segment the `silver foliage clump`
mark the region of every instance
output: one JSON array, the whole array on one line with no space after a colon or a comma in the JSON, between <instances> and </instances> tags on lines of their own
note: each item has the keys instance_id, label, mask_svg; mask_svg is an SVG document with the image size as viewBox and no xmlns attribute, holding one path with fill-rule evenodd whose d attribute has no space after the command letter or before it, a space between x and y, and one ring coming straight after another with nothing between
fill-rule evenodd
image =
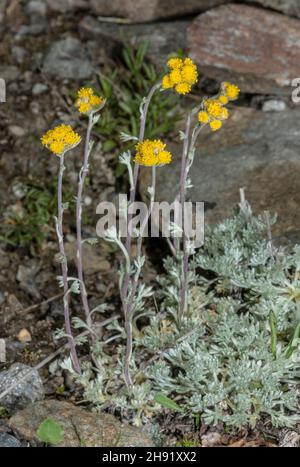
<instances>
[{"instance_id":1,"label":"silver foliage clump","mask_svg":"<svg viewBox=\"0 0 300 467\"><path fill-rule=\"evenodd\" d=\"M180 286L180 271L175 260L168 257L165 261L166 273L158 278L159 289L154 291L156 308L151 300L138 309L147 321L134 325L134 350L131 365L133 388L129 395L121 381L124 348L120 345L113 356L100 344L97 351L98 367L96 378L90 366L79 378L85 389L85 397L99 407L118 407L124 416L133 417L137 425L152 412L161 411L161 407L153 400L157 391L176 401L185 416L199 415L208 425L222 422L228 427L255 426L260 419L267 419L275 426L291 426L298 420L296 384L300 374L299 332L300 312L300 247L296 246L289 252L274 246L266 231L275 220L268 218L268 225L263 217L246 217L242 211L234 217L213 228L207 228L204 246L194 255L189 272L189 296L188 311L179 324L177 320L178 298ZM111 326L112 335L120 331Z\"/></svg>"}]
</instances>

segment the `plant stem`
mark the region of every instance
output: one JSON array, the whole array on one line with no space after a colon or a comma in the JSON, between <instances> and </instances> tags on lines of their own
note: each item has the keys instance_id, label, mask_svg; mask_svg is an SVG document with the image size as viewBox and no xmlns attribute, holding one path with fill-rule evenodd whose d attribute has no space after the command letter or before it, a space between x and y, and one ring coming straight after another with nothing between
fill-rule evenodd
<instances>
[{"instance_id":1,"label":"plant stem","mask_svg":"<svg viewBox=\"0 0 300 467\"><path fill-rule=\"evenodd\" d=\"M140 123L139 142L144 141L146 123L147 115L150 103L153 96L156 90L160 88L161 82L154 84L148 95L142 108ZM139 165L135 162L133 172L133 184L130 190L129 197L129 205L131 205L135 200L136 195L137 183L139 172ZM125 315L126 301L128 291L130 279L130 271L125 273L123 284L121 290L121 298ZM131 253L132 237L131 231L127 228L126 249L130 258ZM132 217L129 213L127 220L127 226L130 224Z\"/></svg>"},{"instance_id":2,"label":"plant stem","mask_svg":"<svg viewBox=\"0 0 300 467\"><path fill-rule=\"evenodd\" d=\"M88 172L89 165L90 145L90 141L91 133L93 126L93 114L91 111L89 118L86 136L84 152L84 156L83 165L80 171L79 176L78 189L76 203L76 224L77 246L77 253L76 257L77 263L77 272L80 285L80 289L82 302L86 319L87 324L90 328L92 323L91 320L90 311L88 302L86 289L84 281L83 270L82 247L82 198L85 180L86 176Z\"/></svg>"},{"instance_id":3,"label":"plant stem","mask_svg":"<svg viewBox=\"0 0 300 467\"><path fill-rule=\"evenodd\" d=\"M189 142L189 137L191 122L191 114L189 114L187 121L183 150L181 171L180 184L180 200L182 211L183 239L183 254L181 278L180 293L179 315L178 317L179 324L182 318L187 311L188 305L188 278L189 254L187 248L187 239L185 233L184 205L185 201L187 177L194 158L195 145L200 132L203 127L196 125L193 130L190 145Z\"/></svg>"},{"instance_id":4,"label":"plant stem","mask_svg":"<svg viewBox=\"0 0 300 467\"><path fill-rule=\"evenodd\" d=\"M132 386L132 380L130 374L130 364L132 353L133 342L132 327L132 298L134 298L137 286L138 276L133 282L130 297L128 297L128 293L130 282L130 267L125 273L124 280L120 292L125 322L126 338L126 350L124 364L124 376L125 384L129 390ZM156 90L160 88L161 85L160 81L152 87L141 108L140 128L139 137L139 142L143 141L145 136L146 120L149 107L151 100ZM135 163L133 171L133 183L130 190L129 199L129 206L135 201L139 171L139 165ZM127 217L127 229L126 248L129 258L131 257L132 233L128 227L133 216L129 214ZM141 244L138 244L137 251L141 250ZM154 173L154 183L155 181L155 171Z\"/></svg>"},{"instance_id":5,"label":"plant stem","mask_svg":"<svg viewBox=\"0 0 300 467\"><path fill-rule=\"evenodd\" d=\"M186 245L186 241L184 223L184 210L186 187L186 181L188 173L187 170L188 163L189 139L191 123L191 112L187 118L183 148L181 163L180 186L180 195L179 195L182 213L183 251L183 256L181 278L180 293L179 316L179 322L180 322L187 309L187 297L188 275L188 255Z\"/></svg>"},{"instance_id":6,"label":"plant stem","mask_svg":"<svg viewBox=\"0 0 300 467\"><path fill-rule=\"evenodd\" d=\"M68 342L70 349L71 357L73 364L74 370L79 374L81 370L79 361L72 332L70 320L69 298L68 277L68 269L67 258L65 253L63 233L63 214L64 210L62 198L62 189L63 173L65 168L64 163L64 153L60 157L60 163L58 179L58 196L57 200L58 206L57 231L58 240L61 259L61 264L63 280L64 292L63 305L64 303L64 315L65 327L68 338Z\"/></svg>"},{"instance_id":7,"label":"plant stem","mask_svg":"<svg viewBox=\"0 0 300 467\"><path fill-rule=\"evenodd\" d=\"M141 270L139 268L134 277L131 291L130 296L126 304L125 315L125 327L127 335L126 350L124 365L124 377L127 387L132 387L132 382L130 374L130 362L132 353L133 343L132 326L133 310L134 302ZM152 173L151 196L148 212L141 226L140 233L137 243L137 259L139 260L142 255L142 251L143 235L149 219L151 215L153 209L155 197L156 177L156 167L152 166Z\"/></svg>"}]
</instances>

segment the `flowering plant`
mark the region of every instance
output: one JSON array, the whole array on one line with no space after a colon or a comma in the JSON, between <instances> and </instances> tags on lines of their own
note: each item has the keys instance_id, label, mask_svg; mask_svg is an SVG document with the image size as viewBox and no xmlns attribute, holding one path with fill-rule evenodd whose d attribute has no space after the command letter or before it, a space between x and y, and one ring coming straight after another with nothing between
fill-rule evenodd
<instances>
[{"instance_id":1,"label":"flowering plant","mask_svg":"<svg viewBox=\"0 0 300 467\"><path fill-rule=\"evenodd\" d=\"M150 89L148 96L143 99L140 108L140 129L138 138L123 133L122 137L127 141L136 141L134 158L128 152L120 155L120 162L127 166L130 183L130 192L127 210L127 237L124 245L117 231L111 229L107 234L107 240L116 243L123 253L125 261L120 273L120 295L123 309L126 346L123 368L123 376L128 389L132 390L134 383L131 376L132 357L134 333L137 333L136 321L143 310L144 300L152 294L151 288L140 285L140 276L145 260L142 251L143 236L147 221L151 215L155 197L156 169L172 162L172 155L161 140L153 140L145 139L145 131L148 111L153 94L173 89L178 94L187 95L198 80L197 65L189 58L172 57L168 62L169 72ZM93 145L91 138L92 129L99 119L101 110L105 103L105 99L95 93L92 88L80 88L77 94L75 105L79 112L88 117L88 123L83 154L83 163L78 176L78 186L76 202L77 278L68 278L68 264L64 246L63 225L63 215L65 207L62 198L64 163L64 155L80 143L81 137L68 125L61 125L47 132L41 139L43 145L60 158L60 164L58 190L58 204L57 233L60 250L62 269L61 283L64 289L65 333L68 337L73 369L80 375L81 368L71 327L69 303L71 292L80 293L85 317L85 326L90 334L91 342L95 344L96 335L93 329L92 314L89 304L84 278L82 255L82 199L84 182L89 169L89 160ZM202 128L208 124L213 131L220 129L223 121L230 116L225 105L238 97L239 89L234 84L222 83L218 97L204 98L199 106L191 110L188 115L184 134L178 197L183 208L187 189L190 185L188 175L193 163L197 138ZM136 232L137 236L136 256L132 256L132 233L129 227L132 217L128 209L135 200L140 166L151 167L152 175L151 185L147 190L150 197L150 206L148 214ZM179 327L188 308L188 291L189 255L192 250L190 242L183 231L182 242L177 238L168 243L178 263L180 270L179 306L176 320Z\"/></svg>"}]
</instances>

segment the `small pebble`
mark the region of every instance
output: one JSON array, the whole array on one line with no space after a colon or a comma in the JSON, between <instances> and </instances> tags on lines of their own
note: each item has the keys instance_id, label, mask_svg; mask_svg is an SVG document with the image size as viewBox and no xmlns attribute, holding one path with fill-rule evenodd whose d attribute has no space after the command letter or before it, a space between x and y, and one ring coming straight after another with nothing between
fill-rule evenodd
<instances>
[{"instance_id":1,"label":"small pebble","mask_svg":"<svg viewBox=\"0 0 300 467\"><path fill-rule=\"evenodd\" d=\"M21 447L21 445L20 441L13 436L6 433L0 433L0 447Z\"/></svg>"},{"instance_id":2,"label":"small pebble","mask_svg":"<svg viewBox=\"0 0 300 467\"><path fill-rule=\"evenodd\" d=\"M24 137L26 133L26 131L21 127L17 125L10 125L8 128L9 131L12 136L19 137Z\"/></svg>"},{"instance_id":3,"label":"small pebble","mask_svg":"<svg viewBox=\"0 0 300 467\"><path fill-rule=\"evenodd\" d=\"M48 86L45 84L41 83L37 83L33 86L32 90L32 94L36 96L40 95L48 91Z\"/></svg>"},{"instance_id":4,"label":"small pebble","mask_svg":"<svg viewBox=\"0 0 300 467\"><path fill-rule=\"evenodd\" d=\"M263 103L263 105L262 110L265 112L273 112L284 111L286 108L286 104L284 101L278 100L272 99L274 100L269 100Z\"/></svg>"},{"instance_id":5,"label":"small pebble","mask_svg":"<svg viewBox=\"0 0 300 467\"><path fill-rule=\"evenodd\" d=\"M29 1L25 8L26 13L30 16L32 15L36 15L41 16L41 17L46 16L47 12L47 3L46 5L44 1L34 0L30 0L32 1Z\"/></svg>"},{"instance_id":6,"label":"small pebble","mask_svg":"<svg viewBox=\"0 0 300 467\"><path fill-rule=\"evenodd\" d=\"M32 339L31 336L30 332L27 329L23 328L23 330L22 328L18 334L17 339L18 337L19 342L24 343L31 342Z\"/></svg>"}]
</instances>

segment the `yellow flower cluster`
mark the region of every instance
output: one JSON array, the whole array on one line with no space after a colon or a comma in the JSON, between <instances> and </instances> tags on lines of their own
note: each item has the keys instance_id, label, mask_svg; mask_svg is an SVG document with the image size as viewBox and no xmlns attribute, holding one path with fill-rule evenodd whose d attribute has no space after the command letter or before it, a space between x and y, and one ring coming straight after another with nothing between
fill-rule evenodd
<instances>
[{"instance_id":1,"label":"yellow flower cluster","mask_svg":"<svg viewBox=\"0 0 300 467\"><path fill-rule=\"evenodd\" d=\"M218 131L222 126L222 121L228 119L229 115L228 109L224 107L229 101L237 99L239 95L240 90L237 86L228 82L224 82L221 86L221 90L219 96L215 98L210 98L206 99L203 103L203 108L198 114L198 119L201 124L209 124L212 131Z\"/></svg>"},{"instance_id":2,"label":"yellow flower cluster","mask_svg":"<svg viewBox=\"0 0 300 467\"><path fill-rule=\"evenodd\" d=\"M96 111L97 110L103 105L104 101L102 97L95 95L93 89L91 88L82 88L78 90L77 97L75 104L80 113L84 114L88 114L92 111Z\"/></svg>"},{"instance_id":3,"label":"yellow flower cluster","mask_svg":"<svg viewBox=\"0 0 300 467\"><path fill-rule=\"evenodd\" d=\"M171 153L165 150L166 145L160 140L146 140L139 142L136 146L136 154L134 160L135 163L145 166L155 166L169 164L171 161L172 157Z\"/></svg>"},{"instance_id":4,"label":"yellow flower cluster","mask_svg":"<svg viewBox=\"0 0 300 467\"><path fill-rule=\"evenodd\" d=\"M186 94L190 92L192 86L197 82L198 78L197 67L190 58L180 59L182 58L171 58L168 62L168 66L170 70L168 74L163 77L162 82L162 89L168 89L175 88L175 91L180 94Z\"/></svg>"},{"instance_id":5,"label":"yellow flower cluster","mask_svg":"<svg viewBox=\"0 0 300 467\"><path fill-rule=\"evenodd\" d=\"M80 142L81 138L72 128L70 125L61 124L53 129L48 131L41 137L41 141L43 145L49 149L50 151L59 156L68 150L74 147Z\"/></svg>"}]
</instances>

